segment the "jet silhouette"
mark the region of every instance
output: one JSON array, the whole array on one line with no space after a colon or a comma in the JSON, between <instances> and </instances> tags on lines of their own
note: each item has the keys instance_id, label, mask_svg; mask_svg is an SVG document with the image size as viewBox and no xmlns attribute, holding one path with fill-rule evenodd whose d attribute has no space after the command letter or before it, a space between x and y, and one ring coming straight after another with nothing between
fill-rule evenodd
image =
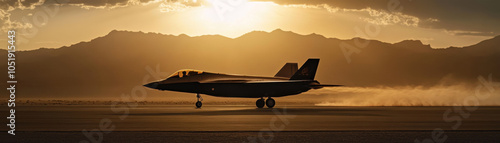
<instances>
[{"instance_id":1,"label":"jet silhouette","mask_svg":"<svg viewBox=\"0 0 500 143\"><path fill-rule=\"evenodd\" d=\"M222 97L258 98L255 105L259 108L263 108L265 104L269 108L274 108L276 101L271 97L280 97L299 94L310 90L311 89L317 89L328 86L343 86L341 85L323 85L314 79L317 69L319 63L319 59L308 59L301 68L297 70L297 63L286 63L274 77L266 77L239 75L226 74L206 72L198 70L185 69L177 71L166 79L161 81L153 82L143 85L147 87L154 89L193 93L197 94L196 108L201 108L203 99L200 94ZM263 99L267 96L267 100Z\"/></svg>"}]
</instances>

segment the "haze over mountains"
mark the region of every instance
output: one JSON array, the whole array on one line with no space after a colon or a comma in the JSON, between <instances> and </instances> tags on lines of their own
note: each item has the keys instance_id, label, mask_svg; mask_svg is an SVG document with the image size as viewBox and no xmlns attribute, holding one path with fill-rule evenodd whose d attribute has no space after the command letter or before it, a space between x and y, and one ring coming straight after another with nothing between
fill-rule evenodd
<instances>
[{"instance_id":1,"label":"haze over mountains","mask_svg":"<svg viewBox=\"0 0 500 143\"><path fill-rule=\"evenodd\" d=\"M493 81L499 81L500 74L500 36L467 47L440 49L433 49L428 45L423 45L420 41L410 40L392 44L369 39L367 46L359 49L359 53L352 53L349 63L340 47L341 43L354 45L356 40L367 42L362 39L343 40L332 38L326 38L318 34L302 35L291 32L283 31L279 29L269 33L257 31L251 32L234 39L216 35L193 37L182 35L177 36L152 33L121 31L111 31L108 35L96 38L88 42L82 42L71 46L54 49L41 48L36 50L16 52L16 73L18 81L18 95L25 97L90 97L109 98L118 97L122 94L130 94L132 88L142 85L144 81L154 81L147 69L162 71L161 79L180 69L196 69L214 72L269 76L273 76L286 62L298 62L299 66L309 58L317 58L321 59L316 79L325 84L340 84L352 87L370 87L387 86L391 87L408 86L421 86L428 87L436 85L451 85L461 83L476 84L478 75L486 76L493 73ZM6 50L1 49L1 58L6 59ZM2 66L7 67L5 62Z\"/></svg>"}]
</instances>

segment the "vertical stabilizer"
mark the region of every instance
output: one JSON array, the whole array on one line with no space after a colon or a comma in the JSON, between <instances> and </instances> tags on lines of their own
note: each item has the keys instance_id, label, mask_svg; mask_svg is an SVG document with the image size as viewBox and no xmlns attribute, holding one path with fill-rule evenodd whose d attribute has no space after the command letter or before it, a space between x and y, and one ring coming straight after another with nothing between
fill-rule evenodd
<instances>
[{"instance_id":1,"label":"vertical stabilizer","mask_svg":"<svg viewBox=\"0 0 500 143\"><path fill-rule=\"evenodd\" d=\"M302 66L290 79L291 80L314 80L314 79L317 69L319 63L319 59L308 59Z\"/></svg>"},{"instance_id":2,"label":"vertical stabilizer","mask_svg":"<svg viewBox=\"0 0 500 143\"><path fill-rule=\"evenodd\" d=\"M296 63L286 63L275 76L276 77L282 77L291 78L293 75L298 69L298 64Z\"/></svg>"}]
</instances>

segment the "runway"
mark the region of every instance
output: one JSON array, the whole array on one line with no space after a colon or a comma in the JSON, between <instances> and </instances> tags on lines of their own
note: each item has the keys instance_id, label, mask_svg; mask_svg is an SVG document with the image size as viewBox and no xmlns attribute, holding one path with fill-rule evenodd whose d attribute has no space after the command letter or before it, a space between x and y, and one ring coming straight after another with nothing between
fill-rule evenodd
<instances>
[{"instance_id":1,"label":"runway","mask_svg":"<svg viewBox=\"0 0 500 143\"><path fill-rule=\"evenodd\" d=\"M278 106L272 109L258 109L253 106L219 105L206 105L201 109L196 109L191 105L146 106L142 105L133 108L121 105L111 106L83 106L72 105L68 106L25 106L16 108L16 137L31 142L33 138L48 141L57 138L69 142L74 141L89 140L84 132L106 142L131 141L142 139L153 142L160 141L183 142L188 141L241 142L256 139L257 141L290 142L316 141L321 142L370 142L397 141L412 142L416 139L421 140L432 137L434 131L440 131L442 137L446 136L448 141L469 141L498 142L500 135L500 107L480 107L471 111L464 107L329 107L307 106ZM6 133L0 136L9 140L13 138Z\"/></svg>"}]
</instances>

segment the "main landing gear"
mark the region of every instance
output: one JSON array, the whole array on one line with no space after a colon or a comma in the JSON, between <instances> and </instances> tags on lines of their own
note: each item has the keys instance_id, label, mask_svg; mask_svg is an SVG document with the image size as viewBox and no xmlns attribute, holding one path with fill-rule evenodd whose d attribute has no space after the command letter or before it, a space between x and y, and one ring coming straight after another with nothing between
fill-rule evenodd
<instances>
[{"instance_id":1,"label":"main landing gear","mask_svg":"<svg viewBox=\"0 0 500 143\"><path fill-rule=\"evenodd\" d=\"M259 108L263 108L265 104L268 108L273 108L275 105L275 100L273 98L269 97L268 98L267 100L263 100L265 99L262 97L256 101L256 106Z\"/></svg>"},{"instance_id":2,"label":"main landing gear","mask_svg":"<svg viewBox=\"0 0 500 143\"><path fill-rule=\"evenodd\" d=\"M261 98L256 101L256 106L259 108L263 108L265 104L265 102L262 96Z\"/></svg>"},{"instance_id":3,"label":"main landing gear","mask_svg":"<svg viewBox=\"0 0 500 143\"><path fill-rule=\"evenodd\" d=\"M197 108L201 108L202 106L202 102L200 102L204 100L203 99L199 93L197 93L197 100L196 104L195 104Z\"/></svg>"}]
</instances>

